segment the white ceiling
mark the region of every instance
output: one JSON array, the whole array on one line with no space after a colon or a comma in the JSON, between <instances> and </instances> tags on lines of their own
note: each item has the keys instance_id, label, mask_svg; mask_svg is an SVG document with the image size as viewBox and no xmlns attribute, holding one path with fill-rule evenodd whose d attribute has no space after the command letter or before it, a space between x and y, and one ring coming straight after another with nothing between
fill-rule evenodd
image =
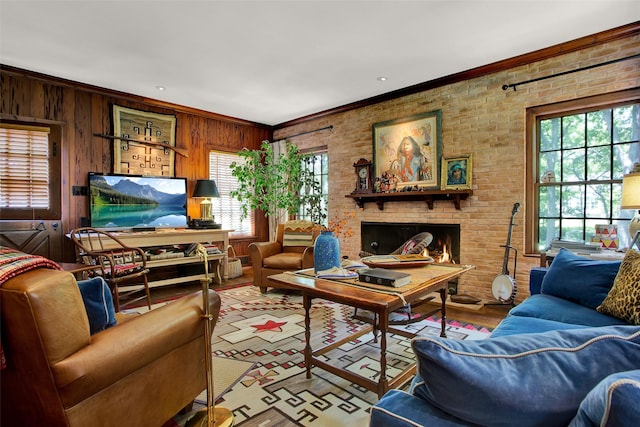
<instances>
[{"instance_id":1,"label":"white ceiling","mask_svg":"<svg viewBox=\"0 0 640 427\"><path fill-rule=\"evenodd\" d=\"M640 20L640 2L636 0L523 0L321 1L302 0L292 1L145 0L129 1L102 0L0 0L0 63L67 79L252 121L273 125L519 55Z\"/></svg>"}]
</instances>

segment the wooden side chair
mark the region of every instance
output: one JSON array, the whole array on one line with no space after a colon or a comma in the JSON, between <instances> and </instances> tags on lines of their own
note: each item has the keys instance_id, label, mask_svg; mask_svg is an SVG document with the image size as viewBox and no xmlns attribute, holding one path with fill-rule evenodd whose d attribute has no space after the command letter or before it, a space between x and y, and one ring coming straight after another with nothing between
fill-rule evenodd
<instances>
[{"instance_id":1,"label":"wooden side chair","mask_svg":"<svg viewBox=\"0 0 640 427\"><path fill-rule=\"evenodd\" d=\"M90 276L101 276L107 281L113 296L115 310L119 311L121 307L120 297L127 298L126 305L142 300L146 297L148 307L151 308L151 302L149 286L147 276L149 270L146 265L146 255L141 248L127 246L114 235L105 231L89 227L77 228L71 232L71 237L75 245L79 261L84 264L96 266L95 270L89 272ZM131 296L144 290L145 295L139 296Z\"/></svg>"}]
</instances>

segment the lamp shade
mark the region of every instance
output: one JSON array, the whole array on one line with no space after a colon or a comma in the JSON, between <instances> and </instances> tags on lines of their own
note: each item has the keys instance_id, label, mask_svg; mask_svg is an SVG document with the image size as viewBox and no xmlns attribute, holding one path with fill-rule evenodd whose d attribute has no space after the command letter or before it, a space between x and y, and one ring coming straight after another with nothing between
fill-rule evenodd
<instances>
[{"instance_id":1,"label":"lamp shade","mask_svg":"<svg viewBox=\"0 0 640 427\"><path fill-rule=\"evenodd\" d=\"M195 187L193 195L194 198L201 197L209 198L210 197L219 197L219 193L216 184L214 180L198 180Z\"/></svg>"},{"instance_id":2,"label":"lamp shade","mask_svg":"<svg viewBox=\"0 0 640 427\"><path fill-rule=\"evenodd\" d=\"M640 172L636 173L631 173L623 176L621 209L640 209Z\"/></svg>"}]
</instances>

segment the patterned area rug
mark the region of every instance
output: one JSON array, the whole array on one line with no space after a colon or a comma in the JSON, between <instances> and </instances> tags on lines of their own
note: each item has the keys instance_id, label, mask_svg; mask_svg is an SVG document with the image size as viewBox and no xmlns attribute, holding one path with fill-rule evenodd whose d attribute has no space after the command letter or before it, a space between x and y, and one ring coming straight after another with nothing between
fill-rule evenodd
<instances>
[{"instance_id":1,"label":"patterned area rug","mask_svg":"<svg viewBox=\"0 0 640 427\"><path fill-rule=\"evenodd\" d=\"M307 379L304 364L304 312L301 296L293 292L273 291L262 295L256 287L249 285L219 291L222 301L221 313L213 336L213 354L218 357L242 361L255 365L218 400L218 404L233 411L236 426L329 426L344 425L347 418L350 426L368 426L370 408L378 399L376 394L318 368L312 368L312 379ZM313 301L311 316L312 345L314 349L367 327L366 323L353 319L353 308L320 299ZM378 349L370 332L324 356L329 362L374 379L379 375ZM414 360L409 340L391 334L388 338L388 375L394 375ZM448 337L455 339L484 339L491 331L487 329L451 321L447 328ZM440 335L439 318L429 318L402 328L423 335ZM182 426L188 415L176 422Z\"/></svg>"}]
</instances>

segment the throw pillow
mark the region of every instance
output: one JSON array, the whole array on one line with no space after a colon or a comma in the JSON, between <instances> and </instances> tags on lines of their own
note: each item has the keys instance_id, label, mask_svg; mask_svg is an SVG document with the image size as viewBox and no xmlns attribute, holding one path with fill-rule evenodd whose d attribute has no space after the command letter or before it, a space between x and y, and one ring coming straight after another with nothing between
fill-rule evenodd
<instances>
[{"instance_id":1,"label":"throw pillow","mask_svg":"<svg viewBox=\"0 0 640 427\"><path fill-rule=\"evenodd\" d=\"M313 246L315 238L314 233L315 224L313 222L304 220L292 220L286 222L284 225L283 240L283 246L287 247L296 246Z\"/></svg>"},{"instance_id":2,"label":"throw pillow","mask_svg":"<svg viewBox=\"0 0 640 427\"><path fill-rule=\"evenodd\" d=\"M575 415L581 402L590 390L606 377L616 372L636 369L640 364L640 328L628 325L620 325L529 334L521 334L474 341L462 341L436 337L421 337L412 339L412 346L417 358L418 373L423 381L414 387L413 393L446 412L470 423L495 426L522 426L567 425Z\"/></svg>"},{"instance_id":3,"label":"throw pillow","mask_svg":"<svg viewBox=\"0 0 640 427\"><path fill-rule=\"evenodd\" d=\"M622 319L631 324L640 325L640 252L630 249L626 253L614 282L613 286L601 305L597 307L597 311Z\"/></svg>"},{"instance_id":4,"label":"throw pillow","mask_svg":"<svg viewBox=\"0 0 640 427\"><path fill-rule=\"evenodd\" d=\"M544 277L541 286L541 293L551 295L568 300L593 309L600 305L609 292L620 267L620 261L611 261L593 260L577 255L566 249L561 248Z\"/></svg>"},{"instance_id":5,"label":"throw pillow","mask_svg":"<svg viewBox=\"0 0 640 427\"><path fill-rule=\"evenodd\" d=\"M101 331L116 324L115 310L111 293L109 288L104 279L100 277L96 277L91 279L79 281L78 286L81 293L89 321L91 334Z\"/></svg>"},{"instance_id":6,"label":"throw pillow","mask_svg":"<svg viewBox=\"0 0 640 427\"><path fill-rule=\"evenodd\" d=\"M577 415L571 422L569 427L593 426L637 426L640 422L640 386L640 370L634 370L610 375L603 380L593 389L589 393L580 405Z\"/></svg>"}]
</instances>

